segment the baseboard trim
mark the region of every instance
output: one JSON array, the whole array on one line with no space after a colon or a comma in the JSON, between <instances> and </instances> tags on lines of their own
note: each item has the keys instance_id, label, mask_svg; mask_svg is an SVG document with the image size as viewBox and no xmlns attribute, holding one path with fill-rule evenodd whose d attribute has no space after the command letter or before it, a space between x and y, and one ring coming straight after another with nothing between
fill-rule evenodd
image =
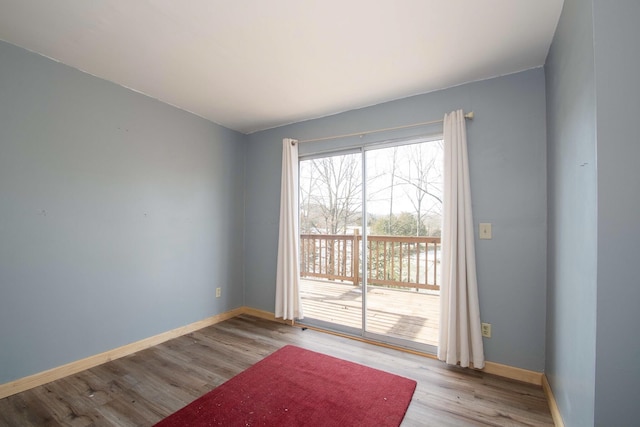
<instances>
[{"instance_id":1,"label":"baseboard trim","mask_svg":"<svg viewBox=\"0 0 640 427\"><path fill-rule=\"evenodd\" d=\"M491 374L539 386L543 385L542 384L543 373L520 368L487 361L482 371Z\"/></svg>"},{"instance_id":2,"label":"baseboard trim","mask_svg":"<svg viewBox=\"0 0 640 427\"><path fill-rule=\"evenodd\" d=\"M250 315L256 317L284 324L294 325L294 322L290 320L285 320L281 318L277 318L274 313L245 306L244 305L242 314Z\"/></svg>"},{"instance_id":3,"label":"baseboard trim","mask_svg":"<svg viewBox=\"0 0 640 427\"><path fill-rule=\"evenodd\" d=\"M235 317L245 312L245 308L241 307L190 324L138 341L57 367L0 385L0 399L4 398L82 371L154 346L175 338Z\"/></svg>"},{"instance_id":4,"label":"baseboard trim","mask_svg":"<svg viewBox=\"0 0 640 427\"><path fill-rule=\"evenodd\" d=\"M564 423L552 390L547 378L546 375L543 375L542 380L542 385L543 389L548 401L550 410L554 423L555 427L564 427Z\"/></svg>"},{"instance_id":5,"label":"baseboard trim","mask_svg":"<svg viewBox=\"0 0 640 427\"><path fill-rule=\"evenodd\" d=\"M215 324L243 314L275 322L307 328L380 346L435 359L434 355L389 344L378 342L363 338L303 325L290 321L286 321L281 318L276 318L274 313L249 307L243 306L160 334L73 362L0 385L0 399L65 377L102 364L134 353L162 343L169 340ZM519 381L544 386L546 379L542 373L537 372L491 362L485 362L484 372ZM557 410L555 400L549 400L551 407L551 401ZM547 382L549 396L553 397ZM552 415L556 418L552 409Z\"/></svg>"}]
</instances>

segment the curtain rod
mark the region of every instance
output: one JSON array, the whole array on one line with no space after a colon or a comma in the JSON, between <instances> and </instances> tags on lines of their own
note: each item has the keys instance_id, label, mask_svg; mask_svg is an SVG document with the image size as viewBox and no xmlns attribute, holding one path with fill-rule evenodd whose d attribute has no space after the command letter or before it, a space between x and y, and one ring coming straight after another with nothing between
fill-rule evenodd
<instances>
[{"instance_id":1,"label":"curtain rod","mask_svg":"<svg viewBox=\"0 0 640 427\"><path fill-rule=\"evenodd\" d=\"M298 141L298 143L314 142L335 139L356 136L361 136L369 134L402 129L435 124L443 122L443 118L439 120L429 121L387 128L364 131L347 134L338 135ZM470 112L464 115L465 119L473 120L474 116L474 112Z\"/></svg>"}]
</instances>

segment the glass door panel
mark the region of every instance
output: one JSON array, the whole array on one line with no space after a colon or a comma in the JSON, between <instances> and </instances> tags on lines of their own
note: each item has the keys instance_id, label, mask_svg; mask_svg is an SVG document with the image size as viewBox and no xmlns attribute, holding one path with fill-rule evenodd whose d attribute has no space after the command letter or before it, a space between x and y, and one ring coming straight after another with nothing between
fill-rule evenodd
<instances>
[{"instance_id":1,"label":"glass door panel","mask_svg":"<svg viewBox=\"0 0 640 427\"><path fill-rule=\"evenodd\" d=\"M367 278L365 312L365 332L384 337L384 341L400 343L407 342L420 345L437 346L439 314L440 240L442 199L443 154L441 141L430 141L404 145L366 150L366 236Z\"/></svg>"},{"instance_id":2,"label":"glass door panel","mask_svg":"<svg viewBox=\"0 0 640 427\"><path fill-rule=\"evenodd\" d=\"M362 232L362 151L354 153L335 155L301 160L299 178L301 298L306 321L332 329L361 334L363 298L361 280Z\"/></svg>"}]
</instances>

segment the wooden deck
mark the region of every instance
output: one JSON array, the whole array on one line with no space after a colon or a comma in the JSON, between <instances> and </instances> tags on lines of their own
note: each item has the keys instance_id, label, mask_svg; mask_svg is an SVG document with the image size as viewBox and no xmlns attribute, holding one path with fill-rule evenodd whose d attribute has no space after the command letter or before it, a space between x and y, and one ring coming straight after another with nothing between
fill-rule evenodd
<instances>
[{"instance_id":1,"label":"wooden deck","mask_svg":"<svg viewBox=\"0 0 640 427\"><path fill-rule=\"evenodd\" d=\"M439 321L439 297L437 293L411 290L399 290L375 286L369 288L367 296L367 331L370 332L430 345L437 346ZM362 289L350 283L302 279L301 284L301 294L305 319L315 319L360 329L362 325Z\"/></svg>"}]
</instances>

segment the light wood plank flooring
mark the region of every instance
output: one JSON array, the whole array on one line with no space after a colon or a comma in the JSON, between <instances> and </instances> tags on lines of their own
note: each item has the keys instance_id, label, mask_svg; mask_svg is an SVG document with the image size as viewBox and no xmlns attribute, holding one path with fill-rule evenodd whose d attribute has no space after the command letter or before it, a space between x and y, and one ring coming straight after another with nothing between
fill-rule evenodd
<instances>
[{"instance_id":1,"label":"light wood plank flooring","mask_svg":"<svg viewBox=\"0 0 640 427\"><path fill-rule=\"evenodd\" d=\"M377 286L371 286L367 294L367 331L378 334L434 346L438 346L439 312L439 295L431 292L395 289ZM302 279L300 286L300 291L305 318L311 318L360 329L362 324L362 294L360 288L348 283L324 280Z\"/></svg>"},{"instance_id":2,"label":"light wood plank flooring","mask_svg":"<svg viewBox=\"0 0 640 427\"><path fill-rule=\"evenodd\" d=\"M553 426L551 415L541 387L504 379L488 374L449 367L435 360L320 332L281 324L247 316L239 316L137 353L27 391L0 400L0 426L149 426L234 376L286 344L292 344L415 379L418 385L402 426Z\"/></svg>"}]
</instances>

